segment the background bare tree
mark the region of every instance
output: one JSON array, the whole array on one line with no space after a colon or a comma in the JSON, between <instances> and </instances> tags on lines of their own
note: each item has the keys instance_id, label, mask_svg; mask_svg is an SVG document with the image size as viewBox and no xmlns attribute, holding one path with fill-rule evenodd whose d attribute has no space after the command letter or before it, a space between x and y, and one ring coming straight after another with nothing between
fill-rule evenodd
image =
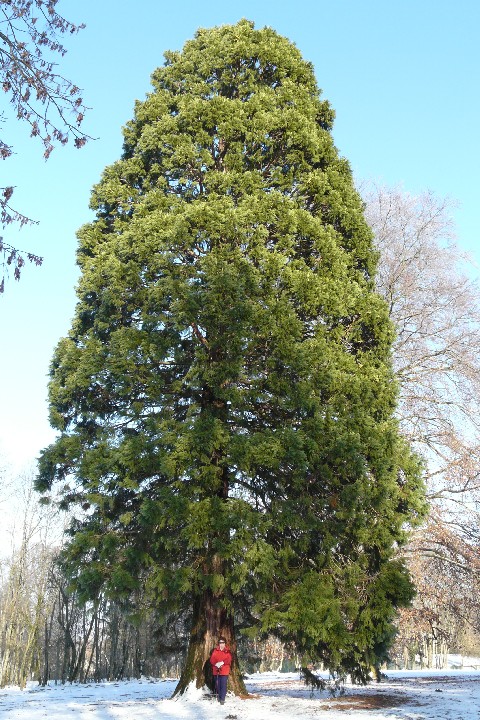
<instances>
[{"instance_id":1,"label":"background bare tree","mask_svg":"<svg viewBox=\"0 0 480 720\"><path fill-rule=\"evenodd\" d=\"M2 582L0 588L0 687L14 683L23 688L33 669L38 669L38 641L43 632L44 619L50 612L50 595L48 587L48 578L52 563L53 553L48 541L53 511L40 507L33 490L33 477L28 475L17 481L17 526L11 525L11 551L5 555L2 562Z\"/></svg>"},{"instance_id":2,"label":"background bare tree","mask_svg":"<svg viewBox=\"0 0 480 720\"><path fill-rule=\"evenodd\" d=\"M64 34L75 34L85 26L72 24L56 11L58 0L0 0L0 84L6 97L9 101L14 118L24 121L31 127L30 135L40 141L45 159L49 157L56 144L65 145L71 137L76 147L82 147L88 138L79 130L84 117L85 109L80 88L59 73L54 58L65 56L66 50L60 39ZM42 258L36 254L19 250L0 238L0 263L4 274L0 282L0 293L4 291L5 272L11 267L15 279L19 279L22 268L26 260L40 266ZM12 207L11 200L14 188L10 186L2 186L0 190L0 221L3 227L13 222L18 222L22 225L33 222L25 215ZM13 149L6 137L0 137L0 159L4 160L12 155ZM4 124L9 115L4 107L0 115L0 123Z\"/></svg>"},{"instance_id":3,"label":"background bare tree","mask_svg":"<svg viewBox=\"0 0 480 720\"><path fill-rule=\"evenodd\" d=\"M28 680L37 680L42 686L51 681L65 683L149 677L178 677L187 649L189 633L188 616L161 617L147 606L143 592L139 588L129 597L113 600L101 594L93 601L85 601L79 590L72 590L61 561L61 544L63 520L49 505L39 504L32 490L32 475L11 478L3 471L1 488L10 508L10 521L4 519L4 528L8 526L11 541L10 548L4 539L1 545L0 568L0 687L12 684L24 687ZM245 638L241 642L242 659L249 671L298 667L300 663L294 648L287 648L274 638Z\"/></svg>"},{"instance_id":4,"label":"background bare tree","mask_svg":"<svg viewBox=\"0 0 480 720\"><path fill-rule=\"evenodd\" d=\"M394 360L400 385L399 418L403 432L425 459L425 478L430 506L429 522L414 536L410 549L413 557L411 564L419 592L418 605L427 617L426 603L438 633L446 632L451 642L451 614L452 588L464 589L466 581L471 586L477 582L479 570L480 432L480 288L467 256L455 245L452 218L453 204L428 192L413 196L399 189L370 185L362 189L368 220L375 234L380 260L377 282L379 291L387 301L397 332ZM469 602L468 621L475 626L480 615L480 605ZM432 588L432 596L428 602L424 594L428 588ZM468 620L457 608L456 617Z\"/></svg>"},{"instance_id":5,"label":"background bare tree","mask_svg":"<svg viewBox=\"0 0 480 720\"><path fill-rule=\"evenodd\" d=\"M60 559L65 518L51 505L39 503L33 488L33 471L17 478L0 467L1 501L8 503L9 515L2 518L2 537L0 559L0 688L11 683L23 687L28 679L35 679L44 685L51 680L62 682L128 678L148 675L153 677L178 676L188 640L187 624L183 621L173 621L169 618L160 619L145 606L142 593L138 592L130 598L113 601L100 594L94 601L85 602L78 591L72 591Z\"/></svg>"}]
</instances>

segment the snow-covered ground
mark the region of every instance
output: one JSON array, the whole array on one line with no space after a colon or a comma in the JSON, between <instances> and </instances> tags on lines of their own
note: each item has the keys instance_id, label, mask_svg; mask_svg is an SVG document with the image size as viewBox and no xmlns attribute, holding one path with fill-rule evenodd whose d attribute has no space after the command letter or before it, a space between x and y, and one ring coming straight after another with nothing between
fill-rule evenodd
<instances>
[{"instance_id":1,"label":"snow-covered ground","mask_svg":"<svg viewBox=\"0 0 480 720\"><path fill-rule=\"evenodd\" d=\"M169 699L177 681L172 680L160 681L143 680L82 685L54 685L42 688L31 682L23 692L17 688L0 688L0 716L1 720L114 720L288 720L296 718L306 720L480 720L480 669L430 671L389 671L387 680L364 687L346 685L346 693L340 697L331 697L326 693L311 693L300 680L297 674L262 673L247 678L247 687L252 697L244 700L228 696L224 706L194 689L179 699Z\"/></svg>"}]
</instances>

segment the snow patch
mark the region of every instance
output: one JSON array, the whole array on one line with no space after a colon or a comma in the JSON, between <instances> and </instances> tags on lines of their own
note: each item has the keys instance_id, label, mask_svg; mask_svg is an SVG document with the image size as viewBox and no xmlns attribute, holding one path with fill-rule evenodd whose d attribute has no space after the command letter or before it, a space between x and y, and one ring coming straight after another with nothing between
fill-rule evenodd
<instances>
[{"instance_id":1,"label":"snow patch","mask_svg":"<svg viewBox=\"0 0 480 720\"><path fill-rule=\"evenodd\" d=\"M203 688L197 689L193 682L182 696L170 699L178 680L148 680L94 683L87 685L50 685L45 688L29 682L25 691L14 688L0 688L0 720L65 720L71 718L98 720L200 720L224 720L230 716L240 720L291 720L297 717L306 720L343 720L406 720L433 718L437 720L479 720L480 694L480 670L389 671L386 679L365 687L346 683L344 696L332 698L328 693L312 692L302 682L298 673L257 673L246 679L246 687L256 697L242 700L229 694L223 707Z\"/></svg>"},{"instance_id":2,"label":"snow patch","mask_svg":"<svg viewBox=\"0 0 480 720\"><path fill-rule=\"evenodd\" d=\"M197 688L195 681L192 681L187 687L183 693L175 698L175 701L197 702L207 696L211 696L210 690L205 686L201 688Z\"/></svg>"}]
</instances>

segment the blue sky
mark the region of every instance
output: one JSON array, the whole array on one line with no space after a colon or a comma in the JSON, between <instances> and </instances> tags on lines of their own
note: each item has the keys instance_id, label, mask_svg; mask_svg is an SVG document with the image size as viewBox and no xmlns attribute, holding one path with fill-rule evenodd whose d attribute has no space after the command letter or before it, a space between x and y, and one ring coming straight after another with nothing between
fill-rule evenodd
<instances>
[{"instance_id":1,"label":"blue sky","mask_svg":"<svg viewBox=\"0 0 480 720\"><path fill-rule=\"evenodd\" d=\"M84 89L84 100L90 108L83 129L98 138L79 151L71 147L55 150L48 162L43 162L41 147L29 138L28 127L9 122L0 128L18 155L2 163L2 185L15 184L14 206L40 221L40 225L20 230L9 226L3 233L6 241L45 256L43 268L25 267L21 283L8 282L4 296L0 297L1 387L0 414L0 463L16 469L28 466L54 435L48 424L47 394L48 368L56 342L68 332L75 305L75 284L79 275L75 264L76 230L92 218L88 207L90 191L105 166L121 156L121 127L131 118L135 99L143 99L149 90L151 72L162 63L164 50L181 48L198 28L235 22L245 16L259 27L269 25L295 43L305 58L313 63L320 88L337 113L333 136L341 154L348 159L356 176L402 187L413 194L428 189L459 201L455 217L459 246L472 252L480 265L477 218L480 158L480 46L479 42L480 4L477 0L316 0L282 3L277 0L236 2L185 0L175 3L153 0L120 3L116 0L59 0L58 8L68 19L88 25L78 36L66 38L68 53L60 66L64 74Z\"/></svg>"}]
</instances>

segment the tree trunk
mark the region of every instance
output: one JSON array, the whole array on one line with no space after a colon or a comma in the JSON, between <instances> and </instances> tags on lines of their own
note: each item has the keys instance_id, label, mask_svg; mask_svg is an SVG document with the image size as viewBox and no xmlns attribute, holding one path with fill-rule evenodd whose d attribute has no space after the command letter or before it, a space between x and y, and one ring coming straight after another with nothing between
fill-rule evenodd
<instances>
[{"instance_id":1,"label":"tree trunk","mask_svg":"<svg viewBox=\"0 0 480 720\"><path fill-rule=\"evenodd\" d=\"M212 670L209 660L212 651L216 645L220 635L224 636L232 654L232 664L227 689L240 696L248 696L240 671L237 654L237 650L234 632L234 624L232 615L222 607L219 597L208 590L194 601L192 625L186 659L180 679L173 695L183 694L191 683L195 683L196 688L208 687L213 693L214 687L214 682Z\"/></svg>"}]
</instances>

